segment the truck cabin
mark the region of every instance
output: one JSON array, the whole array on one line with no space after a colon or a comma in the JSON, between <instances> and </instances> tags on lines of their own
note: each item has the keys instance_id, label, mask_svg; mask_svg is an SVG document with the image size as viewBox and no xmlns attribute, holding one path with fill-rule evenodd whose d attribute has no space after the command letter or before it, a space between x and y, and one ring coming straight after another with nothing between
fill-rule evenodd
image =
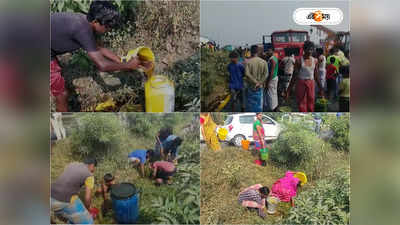
<instances>
[{"instance_id":1,"label":"truck cabin","mask_svg":"<svg viewBox=\"0 0 400 225\"><path fill-rule=\"evenodd\" d=\"M304 41L309 40L309 36L307 31L302 31L289 30L285 31L280 31L274 32L270 35L264 35L263 37L264 51L271 45L274 47L274 51L278 57L279 60L283 59L286 55L284 54L289 52L295 55L296 59L300 57L303 53L303 49ZM270 42L268 44L267 39L270 38Z\"/></svg>"}]
</instances>

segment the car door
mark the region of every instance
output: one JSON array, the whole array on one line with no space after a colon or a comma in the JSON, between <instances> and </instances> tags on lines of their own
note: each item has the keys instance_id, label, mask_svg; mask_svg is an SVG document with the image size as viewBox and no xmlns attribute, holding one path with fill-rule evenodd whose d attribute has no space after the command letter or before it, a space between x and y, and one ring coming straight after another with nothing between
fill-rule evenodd
<instances>
[{"instance_id":1,"label":"car door","mask_svg":"<svg viewBox=\"0 0 400 225\"><path fill-rule=\"evenodd\" d=\"M265 135L267 139L272 137L276 137L278 132L278 128L276 122L275 122L268 117L267 116L263 116L262 118L264 130Z\"/></svg>"},{"instance_id":2,"label":"car door","mask_svg":"<svg viewBox=\"0 0 400 225\"><path fill-rule=\"evenodd\" d=\"M255 116L253 115L242 115L244 116L239 116L240 129L240 133L244 135L245 136L247 140L253 141L253 131L252 129L255 118Z\"/></svg>"}]
</instances>

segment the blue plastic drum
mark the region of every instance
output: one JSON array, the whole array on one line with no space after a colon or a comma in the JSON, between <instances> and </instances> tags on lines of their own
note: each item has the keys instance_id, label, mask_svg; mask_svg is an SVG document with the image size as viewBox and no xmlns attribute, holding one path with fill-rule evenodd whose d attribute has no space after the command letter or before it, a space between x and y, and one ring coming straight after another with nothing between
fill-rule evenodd
<instances>
[{"instance_id":1,"label":"blue plastic drum","mask_svg":"<svg viewBox=\"0 0 400 225\"><path fill-rule=\"evenodd\" d=\"M136 223L139 215L139 192L137 188L133 184L129 183L122 183L113 185L111 189L111 193L112 205L115 217L118 223L123 224L131 224Z\"/></svg>"}]
</instances>

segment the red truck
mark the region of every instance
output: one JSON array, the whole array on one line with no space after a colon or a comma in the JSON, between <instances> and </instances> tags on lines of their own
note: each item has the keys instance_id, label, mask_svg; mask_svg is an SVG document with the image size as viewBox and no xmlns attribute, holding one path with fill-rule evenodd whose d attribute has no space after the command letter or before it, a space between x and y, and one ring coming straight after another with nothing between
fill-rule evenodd
<instances>
[{"instance_id":1,"label":"red truck","mask_svg":"<svg viewBox=\"0 0 400 225\"><path fill-rule=\"evenodd\" d=\"M276 31L269 35L263 35L263 39L264 51L266 51L270 46L274 46L274 52L280 61L285 57L285 49L291 50L295 54L295 58L298 59L303 53L303 49L304 41L309 40L309 35L307 31L295 30L287 30L283 31Z\"/></svg>"}]
</instances>

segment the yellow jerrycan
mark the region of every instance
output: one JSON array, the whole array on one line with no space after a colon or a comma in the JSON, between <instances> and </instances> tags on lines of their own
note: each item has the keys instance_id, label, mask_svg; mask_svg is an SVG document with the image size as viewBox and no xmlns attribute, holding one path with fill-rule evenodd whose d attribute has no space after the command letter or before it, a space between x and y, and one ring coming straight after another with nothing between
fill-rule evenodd
<instances>
[{"instance_id":1,"label":"yellow jerrycan","mask_svg":"<svg viewBox=\"0 0 400 225\"><path fill-rule=\"evenodd\" d=\"M158 75L153 75L146 81L145 86L145 106L146 112L174 112L174 101L175 99L174 86L173 82L169 80L166 76Z\"/></svg>"},{"instance_id":2,"label":"yellow jerrycan","mask_svg":"<svg viewBox=\"0 0 400 225\"><path fill-rule=\"evenodd\" d=\"M137 48L129 51L125 57L121 57L121 61L123 62L127 62L128 61L133 57L134 57L138 56L140 60L153 62L153 64L151 68L147 71L145 71L146 75L149 77L153 74L154 68L155 57L154 54L150 48L143 46L141 46Z\"/></svg>"}]
</instances>

